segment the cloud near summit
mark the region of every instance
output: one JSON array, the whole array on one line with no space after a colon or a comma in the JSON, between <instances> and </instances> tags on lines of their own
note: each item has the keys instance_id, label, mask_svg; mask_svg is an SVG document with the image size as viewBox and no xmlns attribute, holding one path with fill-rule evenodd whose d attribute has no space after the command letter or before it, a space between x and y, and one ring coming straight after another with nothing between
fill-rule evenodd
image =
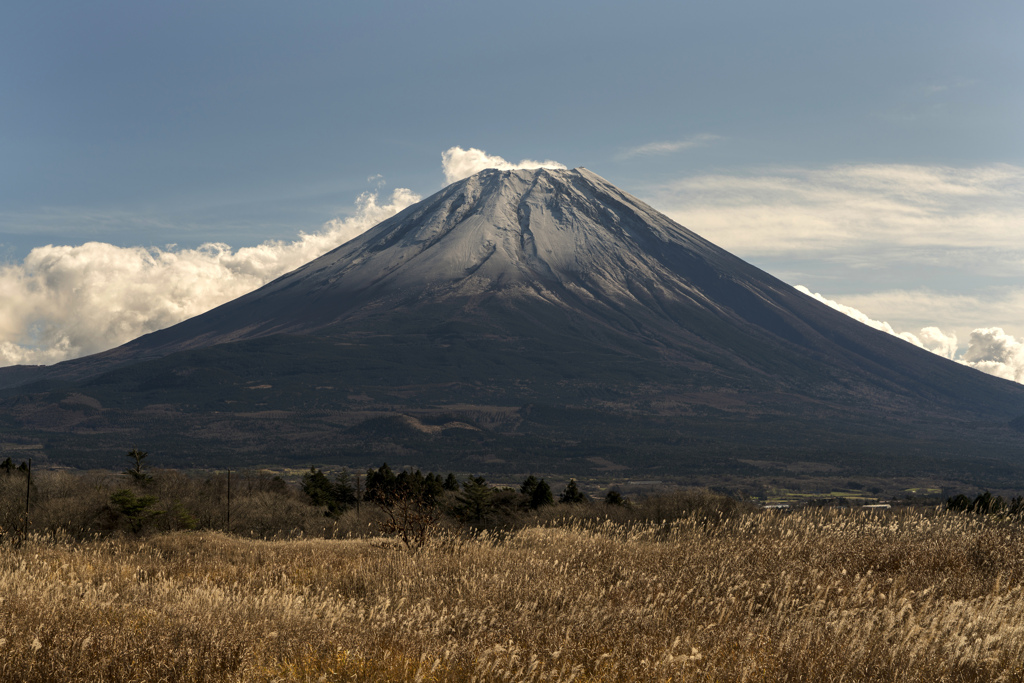
<instances>
[{"instance_id":1,"label":"cloud near summit","mask_svg":"<svg viewBox=\"0 0 1024 683\"><path fill-rule=\"evenodd\" d=\"M361 195L351 216L326 222L316 233L301 233L291 241L271 240L255 246L235 249L224 243L207 243L193 249L171 247L122 247L97 241L75 246L46 246L34 248L22 262L0 266L0 366L19 364L49 364L109 349L142 335L180 322L242 295L298 267L362 233L422 198L408 189L397 188L386 199L371 191Z\"/></svg>"},{"instance_id":2,"label":"cloud near summit","mask_svg":"<svg viewBox=\"0 0 1024 683\"><path fill-rule=\"evenodd\" d=\"M0 365L53 363L105 350L194 316L247 293L346 242L421 199L416 193L399 187L388 196L368 191L359 197L350 216L325 222L315 233L301 233L292 240L272 240L250 247L235 248L223 243L208 243L195 248L123 247L94 241L75 246L38 246L21 262L0 265ZM960 219L969 218L976 239L979 232L1004 255L1015 253L1024 202L1015 181L1024 179L1024 168L1001 166L956 173L947 169L851 167L826 172L827 182L817 174L791 171L783 177L733 178L706 175L669 190L654 205L672 204L682 189L690 202L683 210L703 228L709 225L712 239L729 249L732 236L752 251L817 249L816 241L807 239L812 228L828 226L833 242L849 250L851 239L843 231L854 217L851 233L860 235L868 223L882 222L889 239L909 245L916 243L909 225L923 222L922 214L947 212ZM966 351L959 353L957 336L926 325L917 334L902 332L857 310L801 288L806 293L864 323L950 359L1006 379L1024 382L1024 342L987 323L991 309L974 314ZM442 153L442 168L449 183L488 168L502 169L566 168L559 162L523 160L516 164L478 149L453 147ZM924 303L913 297L913 310L929 310L948 324L970 320L962 308L978 309L974 298L936 308L935 294L928 294ZM755 224L766 216L774 218L759 241L748 230L734 235L725 228ZM940 235L949 246L962 246L960 233L949 228L946 221L937 221ZM1000 308L1016 308L1024 298L1001 301ZM868 299L853 297L850 303L870 309ZM834 204L845 207L844 221L834 216ZM898 310L891 301L883 310Z\"/></svg>"},{"instance_id":3,"label":"cloud near summit","mask_svg":"<svg viewBox=\"0 0 1024 683\"><path fill-rule=\"evenodd\" d=\"M464 149L455 145L442 153L442 164L447 184L458 181L486 169L510 170L547 168L552 169L567 169L565 165L552 160L536 161L525 159L516 164L510 163L500 156L490 155L482 150L476 148Z\"/></svg>"},{"instance_id":4,"label":"cloud near summit","mask_svg":"<svg viewBox=\"0 0 1024 683\"><path fill-rule=\"evenodd\" d=\"M421 199L412 190L397 188L387 198L374 191L361 194L350 217L330 220L314 233L301 233L292 240L272 240L250 247L235 248L223 243L206 243L196 248L160 247L125 247L99 242L87 242L78 246L48 245L35 248L20 262L0 266L0 366L19 364L50 364L112 348L138 337L195 316L249 292L331 250ZM524 160L514 164L475 148L452 147L442 154L443 170L449 183L488 168L507 170L522 168L566 168L557 162Z\"/></svg>"}]
</instances>

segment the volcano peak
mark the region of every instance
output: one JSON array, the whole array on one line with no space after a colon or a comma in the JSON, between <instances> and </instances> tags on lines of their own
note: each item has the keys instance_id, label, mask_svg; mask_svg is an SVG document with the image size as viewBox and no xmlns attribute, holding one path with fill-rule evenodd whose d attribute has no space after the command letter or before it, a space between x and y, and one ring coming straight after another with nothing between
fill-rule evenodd
<instances>
[{"instance_id":1,"label":"volcano peak","mask_svg":"<svg viewBox=\"0 0 1024 683\"><path fill-rule=\"evenodd\" d=\"M830 461L836 451L962 453L961 423L991 425L970 438L999 453L1021 440L1005 423L1024 413L1024 387L963 367L852 320L705 240L587 169L485 170L449 186L274 282L205 314L98 355L34 371L0 372L0 387L44 378L78 387L120 387L116 395L97 396L98 404L144 393L146 405L202 404L218 415L256 400L252 387L292 387L254 404L255 415L276 408L301 416L314 407L331 418L295 418L317 433L366 416L370 400L375 415L404 411L470 411L459 418L526 435L556 450L601 436L592 448L634 448L638 438L670 468L682 466L671 458L712 450L729 459L756 450ZM219 377L217 391L189 387ZM53 422L49 403L38 415ZM529 407L556 406L554 413ZM274 446L294 449L296 440Z\"/></svg>"}]
</instances>

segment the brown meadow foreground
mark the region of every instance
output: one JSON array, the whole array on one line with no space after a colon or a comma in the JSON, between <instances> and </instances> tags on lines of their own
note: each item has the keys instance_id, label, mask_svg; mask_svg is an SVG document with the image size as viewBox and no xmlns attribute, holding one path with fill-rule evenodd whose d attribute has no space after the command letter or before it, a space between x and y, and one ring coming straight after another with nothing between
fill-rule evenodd
<instances>
[{"instance_id":1,"label":"brown meadow foreground","mask_svg":"<svg viewBox=\"0 0 1024 683\"><path fill-rule=\"evenodd\" d=\"M440 535L415 552L382 538L255 540L210 532L186 532L74 542L38 537L21 548L0 547L0 681L764 681L797 680L973 681L1024 680L1024 531L1016 519L921 511L864 512L826 509L790 513L760 512L709 521L690 517L663 524L568 520L478 538Z\"/></svg>"}]
</instances>

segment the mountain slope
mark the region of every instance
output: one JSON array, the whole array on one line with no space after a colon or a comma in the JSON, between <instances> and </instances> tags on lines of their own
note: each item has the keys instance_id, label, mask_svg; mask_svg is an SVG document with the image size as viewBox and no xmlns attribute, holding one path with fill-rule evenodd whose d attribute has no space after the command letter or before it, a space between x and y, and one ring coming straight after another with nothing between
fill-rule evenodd
<instances>
[{"instance_id":1,"label":"mountain slope","mask_svg":"<svg viewBox=\"0 0 1024 683\"><path fill-rule=\"evenodd\" d=\"M485 172L449 186L309 264L215 310L102 354L41 369L0 371L0 386L25 386L8 392L5 411L16 429L75 435L92 419L92 430L123 436L140 413L130 403L186 411L212 436L177 439L193 452L220 438L228 455L241 427L210 427L211 421L245 422L247 413L287 412L310 423L301 430L278 424L283 437L270 448L300 450L341 424L347 428L389 415L458 413L478 426L483 446L410 445L426 432L393 424L405 436L341 441L416 453L464 450L486 460L487 438L526 438L541 457L554 441L618 443L612 417L626 415L649 432L664 468L698 448L732 459L759 449L780 453L809 435L801 456L834 460L841 449L865 453L920 450L923 457L962 457L967 449L1000 454L1016 447L1018 434L1005 425L1024 412L1024 387L957 365L852 320L720 249L585 169ZM87 418L67 418L84 403L66 403L70 394L92 397L103 407ZM173 425L176 419L151 409L142 423ZM550 417L561 410L580 411L573 417ZM700 435L689 447L683 433Z\"/></svg>"}]
</instances>

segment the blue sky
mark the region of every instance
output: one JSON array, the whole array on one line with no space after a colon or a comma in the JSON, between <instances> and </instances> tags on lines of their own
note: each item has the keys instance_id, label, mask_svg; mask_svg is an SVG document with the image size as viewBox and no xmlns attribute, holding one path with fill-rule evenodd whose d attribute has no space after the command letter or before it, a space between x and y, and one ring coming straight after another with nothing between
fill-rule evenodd
<instances>
[{"instance_id":1,"label":"blue sky","mask_svg":"<svg viewBox=\"0 0 1024 683\"><path fill-rule=\"evenodd\" d=\"M270 239L286 244L344 223L353 230L391 205L396 187L424 197L445 184L440 154L457 145L510 159L548 159L589 168L696 231L769 271L911 333L931 324L958 336L962 353L974 328L995 326L1024 337L1024 172L1024 6L1017 2L593 2L173 2L11 2L0 6L0 256L9 302L0 304L0 346L27 362L69 328L90 335L58 293L33 303L19 293L50 287L80 288L97 278L67 264L95 258L114 272L125 258L124 278L144 279L155 263L190 261L196 249L214 241L245 275L236 288L257 284L263 273L246 261ZM98 337L35 360L82 354L208 305L179 282L167 292L167 316L145 321L142 312ZM101 278L108 293L130 288Z\"/></svg>"}]
</instances>

